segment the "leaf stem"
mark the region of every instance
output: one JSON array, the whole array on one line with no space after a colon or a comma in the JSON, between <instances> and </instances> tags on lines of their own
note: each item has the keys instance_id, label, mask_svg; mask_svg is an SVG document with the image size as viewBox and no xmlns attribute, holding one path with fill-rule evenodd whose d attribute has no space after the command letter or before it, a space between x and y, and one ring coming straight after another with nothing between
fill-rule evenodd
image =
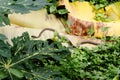
<instances>
[{"instance_id":1,"label":"leaf stem","mask_svg":"<svg viewBox=\"0 0 120 80\"><path fill-rule=\"evenodd\" d=\"M46 80L48 79L39 75L33 74L31 74L42 79Z\"/></svg>"},{"instance_id":2,"label":"leaf stem","mask_svg":"<svg viewBox=\"0 0 120 80\"><path fill-rule=\"evenodd\" d=\"M24 47L19 47L18 50L13 54L15 55Z\"/></svg>"},{"instance_id":3,"label":"leaf stem","mask_svg":"<svg viewBox=\"0 0 120 80\"><path fill-rule=\"evenodd\" d=\"M16 62L11 64L9 67L11 67L17 64L26 60L39 54L39 52L35 52L37 53L33 53L33 55L28 56Z\"/></svg>"},{"instance_id":4,"label":"leaf stem","mask_svg":"<svg viewBox=\"0 0 120 80\"><path fill-rule=\"evenodd\" d=\"M12 74L10 73L9 69L7 69L10 76L11 80L13 80Z\"/></svg>"}]
</instances>

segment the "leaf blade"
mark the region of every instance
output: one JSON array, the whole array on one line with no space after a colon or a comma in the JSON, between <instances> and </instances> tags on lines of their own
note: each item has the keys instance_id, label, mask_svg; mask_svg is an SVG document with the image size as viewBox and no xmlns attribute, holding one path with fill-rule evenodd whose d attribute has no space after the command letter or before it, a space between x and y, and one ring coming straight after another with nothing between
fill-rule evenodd
<instances>
[{"instance_id":1,"label":"leaf blade","mask_svg":"<svg viewBox=\"0 0 120 80\"><path fill-rule=\"evenodd\" d=\"M7 77L7 73L6 75L5 72L1 70L0 71L0 80L1 80Z\"/></svg>"},{"instance_id":2,"label":"leaf blade","mask_svg":"<svg viewBox=\"0 0 120 80\"><path fill-rule=\"evenodd\" d=\"M20 78L24 77L23 72L20 70L12 68L9 69L10 73L11 73L15 76L19 78Z\"/></svg>"}]
</instances>

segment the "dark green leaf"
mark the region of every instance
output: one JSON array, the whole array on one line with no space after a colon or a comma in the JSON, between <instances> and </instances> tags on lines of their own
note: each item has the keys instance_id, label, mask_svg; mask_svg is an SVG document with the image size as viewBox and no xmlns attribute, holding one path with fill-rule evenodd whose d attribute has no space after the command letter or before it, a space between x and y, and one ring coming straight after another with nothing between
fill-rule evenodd
<instances>
[{"instance_id":1,"label":"dark green leaf","mask_svg":"<svg viewBox=\"0 0 120 80\"><path fill-rule=\"evenodd\" d=\"M58 13L62 15L67 13L69 12L65 9L61 9L57 11L59 12Z\"/></svg>"},{"instance_id":2,"label":"dark green leaf","mask_svg":"<svg viewBox=\"0 0 120 80\"><path fill-rule=\"evenodd\" d=\"M1 40L0 41L0 56L4 57L9 58L11 57L11 53L10 46L9 44Z\"/></svg>"},{"instance_id":3,"label":"dark green leaf","mask_svg":"<svg viewBox=\"0 0 120 80\"><path fill-rule=\"evenodd\" d=\"M0 16L1 14L0 19L1 17L0 22L0 26L7 25L11 24L10 23L9 18L8 20L7 16L4 16L10 14L11 13L15 13L13 12L18 13L27 13L31 10L39 10L45 6L46 5L47 5L46 1L44 0L0 0Z\"/></svg>"},{"instance_id":4,"label":"dark green leaf","mask_svg":"<svg viewBox=\"0 0 120 80\"><path fill-rule=\"evenodd\" d=\"M9 21L8 17L7 17L2 14L0 16L0 20L2 25L10 25L10 21Z\"/></svg>"},{"instance_id":5,"label":"dark green leaf","mask_svg":"<svg viewBox=\"0 0 120 80\"><path fill-rule=\"evenodd\" d=\"M1 49L0 50L0 56L8 58L12 57L11 56L10 51L7 49L3 49L5 48Z\"/></svg>"},{"instance_id":6,"label":"dark green leaf","mask_svg":"<svg viewBox=\"0 0 120 80\"><path fill-rule=\"evenodd\" d=\"M0 17L0 27L3 26L3 21Z\"/></svg>"},{"instance_id":7,"label":"dark green leaf","mask_svg":"<svg viewBox=\"0 0 120 80\"><path fill-rule=\"evenodd\" d=\"M0 70L0 80L1 80L7 77L8 76L4 71Z\"/></svg>"},{"instance_id":8,"label":"dark green leaf","mask_svg":"<svg viewBox=\"0 0 120 80\"><path fill-rule=\"evenodd\" d=\"M17 69L11 68L9 69L10 73L11 73L17 77L20 78L22 78L24 75L22 71Z\"/></svg>"},{"instance_id":9,"label":"dark green leaf","mask_svg":"<svg viewBox=\"0 0 120 80\"><path fill-rule=\"evenodd\" d=\"M37 80L35 79L40 80L50 80L48 79L52 80L51 77L56 75L60 75L61 73L57 71L52 71L52 70L41 67L38 68L34 69L33 69L31 73L30 71L27 75L26 73L26 77L28 77L28 79ZM39 70L39 68L40 68L40 69ZM54 79L53 78L53 80L54 80Z\"/></svg>"},{"instance_id":10,"label":"dark green leaf","mask_svg":"<svg viewBox=\"0 0 120 80\"><path fill-rule=\"evenodd\" d=\"M1 34L0 35L0 40L4 41L5 39L6 41L7 37L5 35Z\"/></svg>"},{"instance_id":11,"label":"dark green leaf","mask_svg":"<svg viewBox=\"0 0 120 80\"><path fill-rule=\"evenodd\" d=\"M51 79L54 80L72 80L70 79L58 77Z\"/></svg>"}]
</instances>

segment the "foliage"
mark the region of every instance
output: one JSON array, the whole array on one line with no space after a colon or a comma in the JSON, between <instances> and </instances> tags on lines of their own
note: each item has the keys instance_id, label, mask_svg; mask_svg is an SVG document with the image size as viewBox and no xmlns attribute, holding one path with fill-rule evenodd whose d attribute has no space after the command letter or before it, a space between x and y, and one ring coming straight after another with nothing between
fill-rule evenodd
<instances>
[{"instance_id":1,"label":"foliage","mask_svg":"<svg viewBox=\"0 0 120 80\"><path fill-rule=\"evenodd\" d=\"M95 20L105 22L112 21L106 17L108 16L103 13L96 13L95 18Z\"/></svg>"},{"instance_id":2,"label":"foliage","mask_svg":"<svg viewBox=\"0 0 120 80\"><path fill-rule=\"evenodd\" d=\"M44 41L40 40L31 40L28 34L29 33L23 33L23 35L16 38L12 39L13 45L8 44L6 40L7 38L3 35L1 33L0 38L0 79L5 80L50 80L48 79L53 80L110 80L114 79L115 80L119 80L120 70L120 42L119 38L105 38L105 40L110 40L114 42L110 42L104 43L95 48L91 49L78 47L75 48L69 45L70 46L66 47L62 45L62 41L64 42L63 37L61 41L57 38L55 38L59 40L55 40L49 39Z\"/></svg>"},{"instance_id":3,"label":"foliage","mask_svg":"<svg viewBox=\"0 0 120 80\"><path fill-rule=\"evenodd\" d=\"M76 48L71 47L73 46L69 46L67 47L63 46L61 40L55 40L49 39L44 41L40 40L34 40L30 39L30 37L28 33L23 33L22 36L12 39L13 45L11 45L6 41L7 39L4 35L0 34L0 80L51 80L113 80L119 80L120 76L120 39L118 38L110 38L111 42L104 43L95 48L91 49L78 47ZM48 12L56 14L63 15L67 13L63 6L62 9L57 7L57 0L48 0L49 5L48 3L43 0L44 4L38 0L0 0L0 6L2 6L0 9L0 24L2 25L6 24L10 24L6 14L9 14L13 12L17 12L26 13L30 11L28 10L36 10L40 8L41 8L42 3L43 5L42 7L47 4L46 8L48 9ZM90 1L94 4L102 3L106 5L105 0L88 0ZM89 35L90 35L94 34L93 29L89 29ZM103 32L107 30L110 27L101 28ZM70 31L68 28L68 32ZM76 0L71 0L74 1Z\"/></svg>"},{"instance_id":4,"label":"foliage","mask_svg":"<svg viewBox=\"0 0 120 80\"><path fill-rule=\"evenodd\" d=\"M118 1L119 0L69 0L73 2L76 1L87 1L93 4L94 6L95 4L96 9L104 8L106 6L110 4Z\"/></svg>"},{"instance_id":5,"label":"foliage","mask_svg":"<svg viewBox=\"0 0 120 80\"><path fill-rule=\"evenodd\" d=\"M31 40L28 34L29 33L23 33L23 35L19 37L12 39L13 45L14 46L12 46L6 42L6 37L1 34L0 37L0 80L2 79L5 80L39 80L49 80L47 79L54 80L64 80L65 78L63 79L64 76L61 76L61 72L59 71L54 71L53 69L49 69L45 67L46 64L50 64L50 61L55 63L53 64L57 66L58 66L61 60L67 57L70 53L69 48L68 48L64 46L59 42L55 42L51 40L42 41L40 40ZM65 79L67 80L67 78Z\"/></svg>"},{"instance_id":6,"label":"foliage","mask_svg":"<svg viewBox=\"0 0 120 80\"><path fill-rule=\"evenodd\" d=\"M88 35L92 36L94 33L94 28L93 27L88 30Z\"/></svg>"},{"instance_id":7,"label":"foliage","mask_svg":"<svg viewBox=\"0 0 120 80\"><path fill-rule=\"evenodd\" d=\"M45 0L0 0L0 26L7 24L7 25L11 23L10 22L7 16L8 16L8 14L15 12L16 13L20 12L21 13L27 13L31 10L38 10L48 4Z\"/></svg>"},{"instance_id":8,"label":"foliage","mask_svg":"<svg viewBox=\"0 0 120 80\"><path fill-rule=\"evenodd\" d=\"M47 5L46 6L48 13L56 14L55 15L60 18L61 18L61 17L65 19L66 20L67 19L67 15L68 11L66 10L65 6L61 5L62 6L58 5L60 3L58 1L60 0L47 0L48 3L51 3ZM85 1L87 1L94 5L95 6L95 10L98 10L102 8L104 9L106 6L112 3L117 2L117 0L68 0L71 2L78 1L82 1L80 2ZM108 16L102 13L97 13L95 17L95 20L100 21L104 21L104 22L108 21L112 21L106 17Z\"/></svg>"},{"instance_id":9,"label":"foliage","mask_svg":"<svg viewBox=\"0 0 120 80\"><path fill-rule=\"evenodd\" d=\"M71 58L67 59L64 59L62 63L61 61L62 67L63 68L61 68L64 74L69 78L73 80L113 80L113 78L117 80L119 80L120 76L119 77L120 73L120 41L117 37L117 39L110 39L116 42L102 44L100 45L96 48L91 49L91 50L87 48L80 48L80 47L73 49L73 51L71 55Z\"/></svg>"},{"instance_id":10,"label":"foliage","mask_svg":"<svg viewBox=\"0 0 120 80\"><path fill-rule=\"evenodd\" d=\"M58 6L59 2L58 1L60 0L48 0L46 1L50 4L46 5L46 8L49 14L50 13L57 15L56 16L60 18L61 17L65 19L66 19L66 16L68 12L65 8L65 6Z\"/></svg>"}]
</instances>

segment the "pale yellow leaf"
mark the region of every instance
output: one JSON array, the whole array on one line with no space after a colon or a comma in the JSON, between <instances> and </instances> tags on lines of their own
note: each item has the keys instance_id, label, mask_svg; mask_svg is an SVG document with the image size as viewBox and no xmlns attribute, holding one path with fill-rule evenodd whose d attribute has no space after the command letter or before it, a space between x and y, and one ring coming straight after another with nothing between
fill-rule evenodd
<instances>
[{"instance_id":1,"label":"pale yellow leaf","mask_svg":"<svg viewBox=\"0 0 120 80\"><path fill-rule=\"evenodd\" d=\"M107 22L97 21L94 19L96 12L94 9L94 6L92 5L88 2L78 2L80 1L72 2L72 3L68 1L70 0L59 0L60 5L65 5L66 9L69 11L68 16L68 21L72 22L71 23L71 25L69 26L72 30L72 34L80 36L87 36L88 29L89 30L92 26L94 29L94 36L100 38L104 36L120 36L120 2L117 2L108 6L105 8L106 10L105 12L104 9L99 10L98 12L102 12L108 16L108 19L112 19L112 21ZM109 27L108 30L104 31L104 33L101 29L104 27Z\"/></svg>"},{"instance_id":2,"label":"pale yellow leaf","mask_svg":"<svg viewBox=\"0 0 120 80\"><path fill-rule=\"evenodd\" d=\"M48 28L52 28L60 32L63 32L64 31L64 27L60 20L59 19L55 17L56 16L52 14L48 14L46 10L47 9L40 9L42 10L35 11L31 11L31 12L26 14L14 13L9 15L9 20L10 18L11 23L22 27L37 28L42 29L47 27Z\"/></svg>"}]
</instances>

